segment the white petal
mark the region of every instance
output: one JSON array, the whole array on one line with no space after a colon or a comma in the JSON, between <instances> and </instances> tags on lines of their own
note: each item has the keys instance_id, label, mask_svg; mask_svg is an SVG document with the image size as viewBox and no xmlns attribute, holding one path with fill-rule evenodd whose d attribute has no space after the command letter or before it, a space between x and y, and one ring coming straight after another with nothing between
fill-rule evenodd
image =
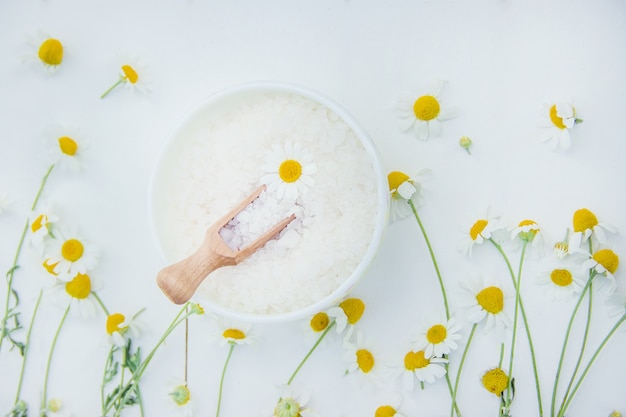
<instances>
[{"instance_id":1,"label":"white petal","mask_svg":"<svg viewBox=\"0 0 626 417\"><path fill-rule=\"evenodd\" d=\"M419 140L424 140L428 139L429 135L429 127L428 123L422 121L416 120L416 121L413 127L416 135Z\"/></svg>"}]
</instances>

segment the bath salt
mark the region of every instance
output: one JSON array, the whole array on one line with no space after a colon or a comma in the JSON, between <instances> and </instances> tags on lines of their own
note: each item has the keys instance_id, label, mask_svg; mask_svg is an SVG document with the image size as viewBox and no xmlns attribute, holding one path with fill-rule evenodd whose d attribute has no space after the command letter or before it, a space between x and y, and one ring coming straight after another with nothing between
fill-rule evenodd
<instances>
[{"instance_id":1,"label":"bath salt","mask_svg":"<svg viewBox=\"0 0 626 417\"><path fill-rule=\"evenodd\" d=\"M268 178L267 163L278 149L289 149L303 156L301 178L307 180L294 196L281 195L281 182L272 184L220 231L221 238L232 248L239 249L247 245L279 221L293 214L295 218L279 235L237 266L218 268L206 278L197 291L197 296L236 311L261 314L285 313L302 309L328 296L350 276L366 252L374 234L378 210L376 178L371 158L354 132L343 119L326 107L308 98L290 93L272 92L239 97L216 117L207 117L173 157L171 171L175 173L168 185L167 211L172 214L165 231L173 259L182 259L194 252L201 244L208 228L261 185L261 178ZM299 175L298 166L286 164L281 175Z\"/></svg>"}]
</instances>

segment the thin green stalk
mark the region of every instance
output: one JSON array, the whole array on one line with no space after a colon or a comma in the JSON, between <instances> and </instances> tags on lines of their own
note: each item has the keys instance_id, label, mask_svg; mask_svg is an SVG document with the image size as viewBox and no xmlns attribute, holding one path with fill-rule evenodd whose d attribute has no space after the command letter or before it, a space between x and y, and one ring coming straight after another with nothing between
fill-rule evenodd
<instances>
[{"instance_id":1,"label":"thin green stalk","mask_svg":"<svg viewBox=\"0 0 626 417\"><path fill-rule=\"evenodd\" d=\"M107 90L100 96L100 99L102 99L106 97L111 91L121 84L125 80L124 77L120 77L120 79Z\"/></svg>"},{"instance_id":2,"label":"thin green stalk","mask_svg":"<svg viewBox=\"0 0 626 417\"><path fill-rule=\"evenodd\" d=\"M97 293L92 291L91 294L93 295L97 302L100 306L107 317L110 315L109 311L106 307L101 299L97 294Z\"/></svg>"},{"instance_id":3,"label":"thin green stalk","mask_svg":"<svg viewBox=\"0 0 626 417\"><path fill-rule=\"evenodd\" d=\"M30 346L30 340L33 327L40 303L42 296L43 292L44 291L40 290L38 298L36 302L35 306L29 327L27 333L25 342L25 346L20 373L16 394L15 401L16 406L20 398L23 381L24 373L28 354Z\"/></svg>"},{"instance_id":4,"label":"thin green stalk","mask_svg":"<svg viewBox=\"0 0 626 417\"><path fill-rule=\"evenodd\" d=\"M434 252L427 234L422 222L418 214L415 206L412 200L409 199L408 202L417 221L426 243L428 248L433 265L435 269L441 290L445 310L447 319L450 320L450 315L446 291L443 280Z\"/></svg>"},{"instance_id":5,"label":"thin green stalk","mask_svg":"<svg viewBox=\"0 0 626 417\"><path fill-rule=\"evenodd\" d=\"M49 373L51 365L53 355L60 332L63 325L67 317L70 310L70 303L65 310L61 320L53 338L46 366L44 381L42 401L41 410L41 416L44 417L46 416L47 401L47 390L49 378Z\"/></svg>"},{"instance_id":6,"label":"thin green stalk","mask_svg":"<svg viewBox=\"0 0 626 417\"><path fill-rule=\"evenodd\" d=\"M106 414L105 413L105 388L107 375L107 371L113 362L113 355L117 347L114 345L112 345L109 352L105 365L103 374L101 382L101 388L100 392L101 400L101 405L102 415Z\"/></svg>"},{"instance_id":7,"label":"thin green stalk","mask_svg":"<svg viewBox=\"0 0 626 417\"><path fill-rule=\"evenodd\" d=\"M526 314L522 297L520 294L519 301L519 310L522 316L530 352L533 371L534 375L538 405L539 417L543 417L543 410L541 392L534 346ZM502 256L506 264L516 290L517 292L517 284L513 270L507 256L500 245L491 238L489 240Z\"/></svg>"},{"instance_id":8,"label":"thin green stalk","mask_svg":"<svg viewBox=\"0 0 626 417\"><path fill-rule=\"evenodd\" d=\"M449 375L448 371L449 363L446 363L446 373L445 377L449 392L450 392L451 399L452 401L453 395L453 389ZM453 405L457 416L457 417L461 417L460 409L459 409L458 405L455 401Z\"/></svg>"},{"instance_id":9,"label":"thin green stalk","mask_svg":"<svg viewBox=\"0 0 626 417\"><path fill-rule=\"evenodd\" d=\"M186 303L181 309L172 321L153 349L150 352L126 384L125 388L118 394L118 398L121 398L121 403L124 404L131 393L134 385L137 385L144 372L159 348L171 333L180 323L184 322L186 318L195 313L193 311L185 312L189 303ZM104 410L103 415L107 415L116 401L116 399ZM114 417L120 416L121 409L117 409L114 414Z\"/></svg>"},{"instance_id":10,"label":"thin green stalk","mask_svg":"<svg viewBox=\"0 0 626 417\"><path fill-rule=\"evenodd\" d=\"M474 323L468 337L468 340L464 349L459 366L456 377L452 398L452 403L450 413L450 417L453 417L456 404L456 401L461 374L471 343L477 327L477 323Z\"/></svg>"},{"instance_id":11,"label":"thin green stalk","mask_svg":"<svg viewBox=\"0 0 626 417\"><path fill-rule=\"evenodd\" d=\"M513 375L514 357L516 344L517 328L518 321L521 286L521 280L522 268L527 247L528 241L524 240L521 252L515 289L515 298L514 315L511 344L508 370L510 379L512 379L514 374ZM507 401L509 405L512 400L511 384L507 388Z\"/></svg>"},{"instance_id":12,"label":"thin green stalk","mask_svg":"<svg viewBox=\"0 0 626 417\"><path fill-rule=\"evenodd\" d=\"M605 346L617 330L626 319L626 314L624 314L616 323L602 341L590 359L588 363L585 367L574 388L571 394L559 412L559 417L563 416L567 410L571 402L575 396L579 388L594 362Z\"/></svg>"},{"instance_id":13,"label":"thin green stalk","mask_svg":"<svg viewBox=\"0 0 626 417\"><path fill-rule=\"evenodd\" d=\"M291 384L297 374L308 359L330 330L331 328L335 326L336 322L334 319L326 328L322 333L318 339L299 364L295 370L292 374L287 383L287 386Z\"/></svg>"},{"instance_id":14,"label":"thin green stalk","mask_svg":"<svg viewBox=\"0 0 626 417\"><path fill-rule=\"evenodd\" d=\"M28 229L29 223L29 219L27 218L19 240L18 244L11 268L8 271L6 275L7 281L7 292L5 302L4 312L2 320L0 323L0 352L1 350L3 341L7 335L6 324L8 319L9 311L10 297L13 292L13 282L14 274L18 266L18 262ZM49 177L55 165L53 163L48 169L41 181L40 186L38 190L31 206L31 212L35 210L41 195Z\"/></svg>"},{"instance_id":15,"label":"thin green stalk","mask_svg":"<svg viewBox=\"0 0 626 417\"><path fill-rule=\"evenodd\" d=\"M498 368L502 369L503 362L504 356L504 342L502 342L500 346L500 352L499 357Z\"/></svg>"},{"instance_id":16,"label":"thin green stalk","mask_svg":"<svg viewBox=\"0 0 626 417\"><path fill-rule=\"evenodd\" d=\"M566 331L564 339L562 346L555 377L555 381L552 394L551 411L551 416L554 417L555 413L556 399L556 394L557 390L564 359L566 349L571 331L573 326L573 322L584 297L590 288L592 281L595 276L596 275L592 274L586 284L582 291L572 312Z\"/></svg>"},{"instance_id":17,"label":"thin green stalk","mask_svg":"<svg viewBox=\"0 0 626 417\"><path fill-rule=\"evenodd\" d=\"M230 343L229 351L223 368L220 380L218 398L216 414L216 417L220 417L219 416L221 405L222 396L223 388L223 384L227 367L228 364L232 355L232 353L236 344L234 343Z\"/></svg>"}]
</instances>

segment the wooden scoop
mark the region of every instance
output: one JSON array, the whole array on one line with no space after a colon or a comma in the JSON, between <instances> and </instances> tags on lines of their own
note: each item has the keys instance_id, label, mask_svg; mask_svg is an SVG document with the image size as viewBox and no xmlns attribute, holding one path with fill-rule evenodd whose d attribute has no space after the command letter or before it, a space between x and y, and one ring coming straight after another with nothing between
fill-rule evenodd
<instances>
[{"instance_id":1,"label":"wooden scoop","mask_svg":"<svg viewBox=\"0 0 626 417\"><path fill-rule=\"evenodd\" d=\"M167 297L176 304L182 304L188 301L193 295L198 287L209 274L220 267L236 265L244 260L275 236L295 218L294 214L284 219L267 231L253 242L240 250L230 248L218 233L227 223L235 217L265 190L265 185L263 185L218 221L209 227L201 246L190 256L161 270L157 275L157 284Z\"/></svg>"}]
</instances>

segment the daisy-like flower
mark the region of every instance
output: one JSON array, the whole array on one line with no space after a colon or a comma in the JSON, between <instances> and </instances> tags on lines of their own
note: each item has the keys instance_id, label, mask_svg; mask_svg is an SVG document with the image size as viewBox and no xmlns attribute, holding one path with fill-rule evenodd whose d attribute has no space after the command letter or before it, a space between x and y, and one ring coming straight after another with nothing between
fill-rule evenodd
<instances>
[{"instance_id":1,"label":"daisy-like flower","mask_svg":"<svg viewBox=\"0 0 626 417\"><path fill-rule=\"evenodd\" d=\"M481 279L471 279L460 284L464 290L462 305L468 308L466 316L471 323L485 322L485 332L495 328L499 331L511 327L512 322L504 310L505 304L505 299L510 297L502 289L501 287L495 284L487 283Z\"/></svg>"},{"instance_id":2,"label":"daisy-like flower","mask_svg":"<svg viewBox=\"0 0 626 417\"><path fill-rule=\"evenodd\" d=\"M595 236L600 244L606 243L606 237L605 232L616 233L617 229L613 226L607 223L599 222L595 214L587 208L583 208L576 211L573 216L573 232L570 237L569 244L569 248L570 252L580 250L581 245L588 240L590 236Z\"/></svg>"},{"instance_id":3,"label":"daisy-like flower","mask_svg":"<svg viewBox=\"0 0 626 417\"><path fill-rule=\"evenodd\" d=\"M570 103L558 103L544 106L544 115L546 122L545 128L546 132L543 141L551 143L554 149L561 148L565 150L569 148L571 144L570 132L568 131L577 123L583 122L581 119L576 118L576 110Z\"/></svg>"},{"instance_id":4,"label":"daisy-like flower","mask_svg":"<svg viewBox=\"0 0 626 417\"><path fill-rule=\"evenodd\" d=\"M348 298L339 303L339 305L328 310L328 316L334 318L336 325L336 329L337 333L342 333L347 328L345 340L348 340L351 336L355 325L361 318L365 309L365 304L360 298Z\"/></svg>"},{"instance_id":5,"label":"daisy-like flower","mask_svg":"<svg viewBox=\"0 0 626 417\"><path fill-rule=\"evenodd\" d=\"M313 156L298 143L287 142L284 146L273 145L271 150L267 151L265 157L265 161L261 168L266 174L261 178L261 182L267 185L267 191L276 193L277 198L282 199L294 200L306 192L315 183L312 177L317 171L317 166L313 161Z\"/></svg>"},{"instance_id":6,"label":"daisy-like flower","mask_svg":"<svg viewBox=\"0 0 626 417\"><path fill-rule=\"evenodd\" d=\"M98 304L93 292L97 287L97 283L93 282L92 278L87 273L77 273L71 280L67 281L58 280L52 289L56 292L56 297L59 303L67 304L68 297L72 311L75 307L81 316L86 317L92 316L97 309Z\"/></svg>"},{"instance_id":7,"label":"daisy-like flower","mask_svg":"<svg viewBox=\"0 0 626 417\"><path fill-rule=\"evenodd\" d=\"M619 265L619 257L615 252L610 249L601 249L590 255L590 259L584 262L582 266L585 269L594 271L599 275L605 276L608 280L609 287L608 289L609 293L613 293L616 288L616 284L614 275Z\"/></svg>"},{"instance_id":8,"label":"daisy-like flower","mask_svg":"<svg viewBox=\"0 0 626 417\"><path fill-rule=\"evenodd\" d=\"M64 230L59 230L50 244L49 254L44 262L44 266L52 267L52 272L59 279L63 281L68 281L72 279L79 273L83 274L94 267L97 261L96 250L77 233Z\"/></svg>"},{"instance_id":9,"label":"daisy-like flower","mask_svg":"<svg viewBox=\"0 0 626 417\"><path fill-rule=\"evenodd\" d=\"M388 174L388 183L390 192L391 204L391 221L406 218L412 214L412 210L409 203L412 203L416 208L422 205L421 183L414 178L401 171L393 171ZM431 171L423 170L416 175L425 175Z\"/></svg>"},{"instance_id":10,"label":"daisy-like flower","mask_svg":"<svg viewBox=\"0 0 626 417\"><path fill-rule=\"evenodd\" d=\"M87 147L86 141L81 130L75 126L71 125L54 125L44 132L45 147L49 155L50 163L63 170L69 171L74 173L80 171L84 156L84 152Z\"/></svg>"},{"instance_id":11,"label":"daisy-like flower","mask_svg":"<svg viewBox=\"0 0 626 417\"><path fill-rule=\"evenodd\" d=\"M498 218L487 215L486 218L480 218L474 221L468 231L464 231L464 237L459 246L459 249L463 250L466 254L471 255L472 249L474 245L478 245L483 243L491 238L494 231L497 227L496 222Z\"/></svg>"},{"instance_id":12,"label":"daisy-like flower","mask_svg":"<svg viewBox=\"0 0 626 417\"><path fill-rule=\"evenodd\" d=\"M560 260L564 259L565 258L570 254L569 249L569 230L568 230L564 239L564 240L557 242L553 245L553 252L556 258Z\"/></svg>"},{"instance_id":13,"label":"daisy-like flower","mask_svg":"<svg viewBox=\"0 0 626 417\"><path fill-rule=\"evenodd\" d=\"M180 383L171 388L167 394L170 400L170 410L176 415L180 417L191 417L193 414L193 409L192 396L190 391L188 387L185 383Z\"/></svg>"},{"instance_id":14,"label":"daisy-like flower","mask_svg":"<svg viewBox=\"0 0 626 417\"><path fill-rule=\"evenodd\" d=\"M493 368L484 373L481 380L483 385L486 390L495 395L499 397L502 393L508 387L509 383L509 378L507 374L500 368Z\"/></svg>"},{"instance_id":15,"label":"daisy-like flower","mask_svg":"<svg viewBox=\"0 0 626 417\"><path fill-rule=\"evenodd\" d=\"M126 345L128 338L136 337L138 333L138 327L134 318L127 318L123 313L114 313L107 316L105 327L109 342L114 345L119 347L123 347Z\"/></svg>"},{"instance_id":16,"label":"daisy-like flower","mask_svg":"<svg viewBox=\"0 0 626 417\"><path fill-rule=\"evenodd\" d=\"M9 198L9 197L8 193L0 193L0 214L8 208L13 202L13 200Z\"/></svg>"},{"instance_id":17,"label":"daisy-like flower","mask_svg":"<svg viewBox=\"0 0 626 417\"><path fill-rule=\"evenodd\" d=\"M441 130L441 122L454 117L456 113L455 109L447 108L442 108L440 101L441 92L445 84L445 81L438 81L428 88L427 93L416 98L415 96L411 97L402 98L398 109L401 121L401 127L404 132L412 128L418 139L425 140L432 136L438 136Z\"/></svg>"},{"instance_id":18,"label":"daisy-like flower","mask_svg":"<svg viewBox=\"0 0 626 417\"><path fill-rule=\"evenodd\" d=\"M51 229L53 225L58 219L47 206L43 205L42 208L32 212L29 217L29 239L32 244L39 247L43 242L45 238L51 235Z\"/></svg>"},{"instance_id":19,"label":"daisy-like flower","mask_svg":"<svg viewBox=\"0 0 626 417\"><path fill-rule=\"evenodd\" d=\"M31 51L26 58L26 60L38 62L43 65L46 72L53 73L57 71L60 67L64 57L64 47L61 41L53 37L48 36L42 33L38 33L35 37L31 36L27 37L27 42Z\"/></svg>"},{"instance_id":20,"label":"daisy-like flower","mask_svg":"<svg viewBox=\"0 0 626 417\"><path fill-rule=\"evenodd\" d=\"M378 352L372 346L371 342L365 339L362 333L358 331L355 342L346 341L344 344L344 350L343 359L347 364L346 375L351 374L356 374L360 376L360 380L363 384L362 388L373 389L379 386L382 380L383 369Z\"/></svg>"},{"instance_id":21,"label":"daisy-like flower","mask_svg":"<svg viewBox=\"0 0 626 417\"><path fill-rule=\"evenodd\" d=\"M584 279L576 272L570 268L562 267L558 267L550 270L539 275L537 283L545 287L551 299L555 300L564 301L570 300L577 294L581 292L585 284Z\"/></svg>"},{"instance_id":22,"label":"daisy-like flower","mask_svg":"<svg viewBox=\"0 0 626 417\"><path fill-rule=\"evenodd\" d=\"M299 392L290 386L283 386L281 389L281 393L274 409L274 411L271 417L320 417L311 408L307 407L310 399L310 394L307 392Z\"/></svg>"},{"instance_id":23,"label":"daisy-like flower","mask_svg":"<svg viewBox=\"0 0 626 417\"><path fill-rule=\"evenodd\" d=\"M446 373L445 363L449 362L445 358L427 357L422 349L418 351L410 351L405 354L401 375L403 387L408 391L413 391L415 379L419 381L423 389L423 382L434 383L437 378L443 377Z\"/></svg>"},{"instance_id":24,"label":"daisy-like flower","mask_svg":"<svg viewBox=\"0 0 626 417\"><path fill-rule=\"evenodd\" d=\"M119 79L107 90L101 95L101 99L105 98L110 92L120 85L124 85L127 89L134 90L144 93L149 92L149 82L146 73L146 69L140 61L136 59L131 59L132 62L125 63L120 66Z\"/></svg>"},{"instance_id":25,"label":"daisy-like flower","mask_svg":"<svg viewBox=\"0 0 626 417\"><path fill-rule=\"evenodd\" d=\"M255 339L255 336L251 330L251 325L246 323L239 323L216 316L214 322L217 324L218 330L217 334L212 338L218 340L221 346L232 345L244 345L253 343Z\"/></svg>"},{"instance_id":26,"label":"daisy-like flower","mask_svg":"<svg viewBox=\"0 0 626 417\"><path fill-rule=\"evenodd\" d=\"M386 402L376 408L374 415L374 417L404 417L404 414L400 411L402 404L402 397L397 393L394 395L393 393L391 396Z\"/></svg>"},{"instance_id":27,"label":"daisy-like flower","mask_svg":"<svg viewBox=\"0 0 626 417\"><path fill-rule=\"evenodd\" d=\"M540 234L540 228L538 224L532 220L526 219L521 221L520 221L518 225L511 228L511 239L519 238L523 241L528 242L537 242Z\"/></svg>"},{"instance_id":28,"label":"daisy-like flower","mask_svg":"<svg viewBox=\"0 0 626 417\"><path fill-rule=\"evenodd\" d=\"M415 350L424 350L426 357L440 356L449 354L453 350L458 349L457 340L461 338L460 332L461 327L457 325L454 319L447 320L443 317L434 315L425 319L422 324L417 339L414 344Z\"/></svg>"}]
</instances>

